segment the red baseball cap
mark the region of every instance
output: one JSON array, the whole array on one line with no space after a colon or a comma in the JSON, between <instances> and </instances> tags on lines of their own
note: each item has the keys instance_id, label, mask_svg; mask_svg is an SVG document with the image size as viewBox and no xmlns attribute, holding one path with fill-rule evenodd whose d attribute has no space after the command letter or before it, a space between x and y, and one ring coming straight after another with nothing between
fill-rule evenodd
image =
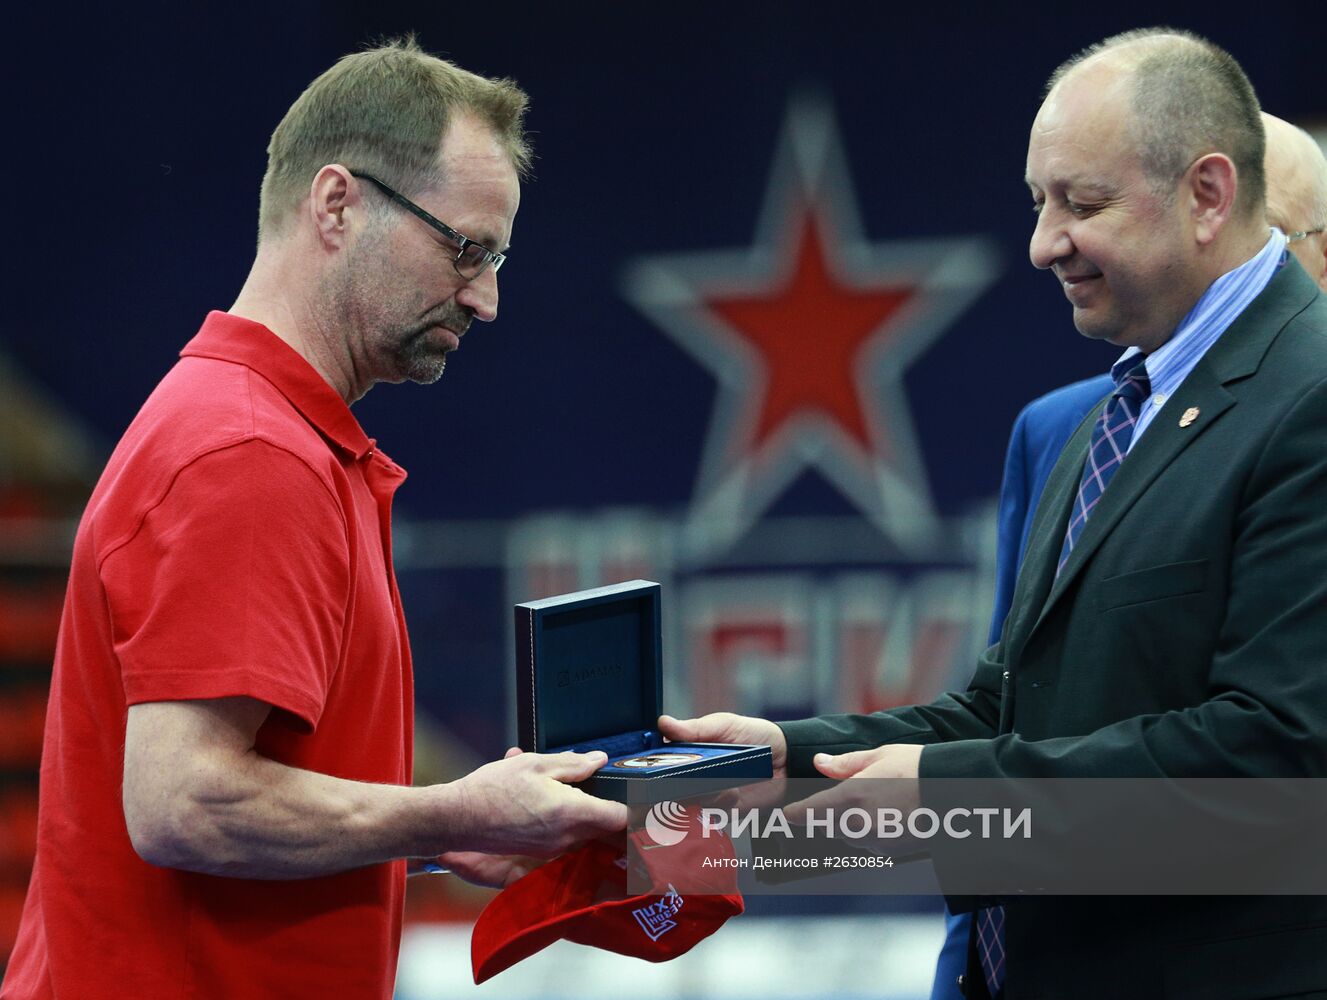
<instances>
[{"instance_id":1,"label":"red baseball cap","mask_svg":"<svg viewBox=\"0 0 1327 1000\"><path fill-rule=\"evenodd\" d=\"M561 938L658 963L682 955L744 909L735 866L713 862L735 860L732 841L716 830L703 837L697 814L687 810L687 835L679 843L661 847L642 828L610 840L597 841L564 855L532 871L502 891L487 905L474 926L471 945L474 980L479 984ZM640 866L635 873L649 880L649 892L627 895L628 871L633 862ZM679 893L674 883L682 883L688 891Z\"/></svg>"}]
</instances>

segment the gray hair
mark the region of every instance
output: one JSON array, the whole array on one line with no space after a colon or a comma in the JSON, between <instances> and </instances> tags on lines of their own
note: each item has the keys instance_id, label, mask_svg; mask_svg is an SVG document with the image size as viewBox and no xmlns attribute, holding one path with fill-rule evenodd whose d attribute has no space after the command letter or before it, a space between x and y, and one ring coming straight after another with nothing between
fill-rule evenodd
<instances>
[{"instance_id":1,"label":"gray hair","mask_svg":"<svg viewBox=\"0 0 1327 1000\"><path fill-rule=\"evenodd\" d=\"M1327 159L1317 141L1303 129L1281 119L1265 114L1264 118L1267 140L1266 166L1267 176L1267 221L1288 233L1327 226Z\"/></svg>"}]
</instances>

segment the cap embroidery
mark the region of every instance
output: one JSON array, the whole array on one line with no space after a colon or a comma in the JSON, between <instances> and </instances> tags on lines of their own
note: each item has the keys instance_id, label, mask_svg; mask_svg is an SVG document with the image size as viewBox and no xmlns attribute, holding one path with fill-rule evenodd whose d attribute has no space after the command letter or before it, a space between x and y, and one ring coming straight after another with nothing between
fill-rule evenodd
<instances>
[{"instance_id":1,"label":"cap embroidery","mask_svg":"<svg viewBox=\"0 0 1327 1000\"><path fill-rule=\"evenodd\" d=\"M652 941L656 941L668 932L678 926L676 921L671 919L683 906L684 899L670 882L668 886L668 893L656 902L632 911L633 915L645 933Z\"/></svg>"}]
</instances>

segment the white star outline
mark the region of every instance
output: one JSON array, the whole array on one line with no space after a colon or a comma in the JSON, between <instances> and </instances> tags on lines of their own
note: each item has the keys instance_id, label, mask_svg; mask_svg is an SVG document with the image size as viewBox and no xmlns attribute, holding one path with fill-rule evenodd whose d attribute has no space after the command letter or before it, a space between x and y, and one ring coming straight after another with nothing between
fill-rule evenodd
<instances>
[{"instance_id":1,"label":"white star outline","mask_svg":"<svg viewBox=\"0 0 1327 1000\"><path fill-rule=\"evenodd\" d=\"M658 255L638 258L623 269L620 286L623 297L716 376L719 390L682 539L685 553L694 558L714 556L738 541L806 468L815 468L872 522L905 555L923 556L938 541L939 519L931 498L902 379L905 371L999 275L999 255L992 240L983 236L869 242L863 237L858 206L834 113L827 99L813 94L792 99L786 116L753 243L749 248ZM767 386L762 358L749 342L705 306L708 298L776 293L792 276L805 210L815 214L829 273L844 286L869 291L907 287L913 296L866 338L856 373L858 399L874 445L868 454L833 418L806 408L788 418L757 452L750 448ZM727 448L737 442L745 453L734 463ZM885 459L884 442L893 443L894 459Z\"/></svg>"}]
</instances>

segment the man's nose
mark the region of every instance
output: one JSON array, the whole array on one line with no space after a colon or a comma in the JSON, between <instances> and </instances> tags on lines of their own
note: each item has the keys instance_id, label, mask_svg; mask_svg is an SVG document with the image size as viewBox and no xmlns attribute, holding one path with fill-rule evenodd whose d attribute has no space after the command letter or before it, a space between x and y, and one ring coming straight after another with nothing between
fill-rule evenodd
<instances>
[{"instance_id":1,"label":"man's nose","mask_svg":"<svg viewBox=\"0 0 1327 1000\"><path fill-rule=\"evenodd\" d=\"M497 315L499 298L496 272L490 267L476 277L467 282L456 294L456 301L469 310L476 319L486 322L494 320Z\"/></svg>"},{"instance_id":2,"label":"man's nose","mask_svg":"<svg viewBox=\"0 0 1327 1000\"><path fill-rule=\"evenodd\" d=\"M1037 221L1029 245L1029 256L1033 265L1039 269L1048 269L1056 262L1071 255L1073 251L1073 243L1058 213L1046 205L1037 216Z\"/></svg>"}]
</instances>

